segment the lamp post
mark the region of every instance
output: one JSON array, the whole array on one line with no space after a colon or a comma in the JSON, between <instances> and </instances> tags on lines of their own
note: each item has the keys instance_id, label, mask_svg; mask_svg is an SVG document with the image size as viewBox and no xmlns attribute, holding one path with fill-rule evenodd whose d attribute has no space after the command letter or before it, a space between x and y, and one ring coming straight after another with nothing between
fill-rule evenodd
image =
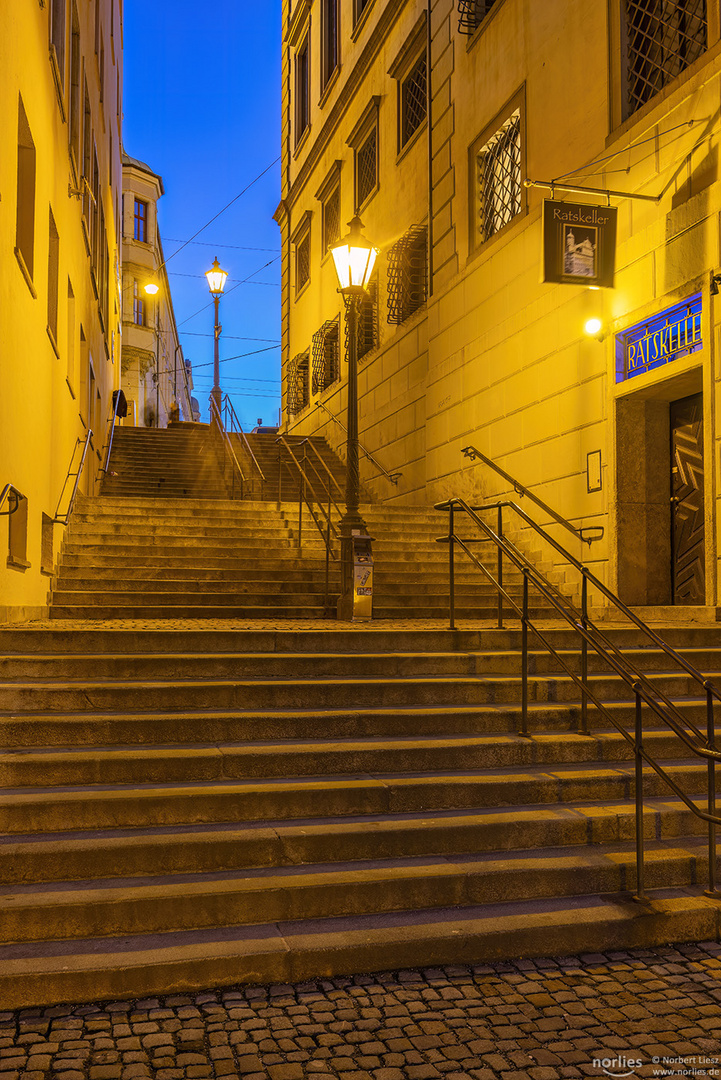
<instances>
[{"instance_id":1,"label":"lamp post","mask_svg":"<svg viewBox=\"0 0 721 1080\"><path fill-rule=\"evenodd\" d=\"M159 291L159 286L155 280L151 280L145 285L144 290L146 294L154 298L155 330L155 372L156 404L155 427L159 428L160 381L159 360L159 302L157 298Z\"/></svg>"},{"instance_id":2,"label":"lamp post","mask_svg":"<svg viewBox=\"0 0 721 1080\"><path fill-rule=\"evenodd\" d=\"M222 393L219 381L219 338L223 327L219 323L219 302L222 295L227 277L227 272L221 269L216 256L212 268L206 274L210 292L213 297L215 309L214 330L214 384L211 393L211 397L214 401L217 409L217 415L219 419L221 413Z\"/></svg>"},{"instance_id":3,"label":"lamp post","mask_svg":"<svg viewBox=\"0 0 721 1080\"><path fill-rule=\"evenodd\" d=\"M360 488L358 453L357 323L359 298L365 296L378 252L362 235L362 223L357 213L349 224L349 233L331 248L341 294L347 299L348 359L347 404L347 445L345 511L340 523L342 580L338 614L340 619L351 619L353 612L354 570L353 533L367 533L367 527L359 512Z\"/></svg>"}]
</instances>

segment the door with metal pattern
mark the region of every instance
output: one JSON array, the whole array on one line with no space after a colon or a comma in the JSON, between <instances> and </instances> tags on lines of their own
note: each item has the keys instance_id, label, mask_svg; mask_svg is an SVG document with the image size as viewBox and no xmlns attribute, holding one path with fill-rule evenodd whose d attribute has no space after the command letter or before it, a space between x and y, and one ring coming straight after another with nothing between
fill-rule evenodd
<instances>
[{"instance_id":1,"label":"door with metal pattern","mask_svg":"<svg viewBox=\"0 0 721 1080\"><path fill-rule=\"evenodd\" d=\"M698 393L671 403L670 414L672 480L671 487L672 563L673 603L687 605L701 605L705 603L704 474L703 435L703 395Z\"/></svg>"}]
</instances>

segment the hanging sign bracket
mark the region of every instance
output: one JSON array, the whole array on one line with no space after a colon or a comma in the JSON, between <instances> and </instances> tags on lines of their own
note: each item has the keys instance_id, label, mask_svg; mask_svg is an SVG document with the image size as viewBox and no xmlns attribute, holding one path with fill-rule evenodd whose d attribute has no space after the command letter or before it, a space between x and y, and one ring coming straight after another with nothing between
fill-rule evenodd
<instances>
[{"instance_id":1,"label":"hanging sign bracket","mask_svg":"<svg viewBox=\"0 0 721 1080\"><path fill-rule=\"evenodd\" d=\"M584 186L563 184L555 181L544 181L525 178L524 183L525 188L537 187L549 189L552 193L552 198L555 197L555 191L560 191L584 194L599 195L607 198L610 206L610 197L646 201L658 204L663 196L656 196L637 193L631 193L605 189L600 189Z\"/></svg>"}]
</instances>

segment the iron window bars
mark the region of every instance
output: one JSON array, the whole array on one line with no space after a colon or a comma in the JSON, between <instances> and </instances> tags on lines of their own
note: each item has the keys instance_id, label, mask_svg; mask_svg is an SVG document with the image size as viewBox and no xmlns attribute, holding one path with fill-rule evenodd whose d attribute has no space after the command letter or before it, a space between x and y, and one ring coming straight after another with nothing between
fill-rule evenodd
<instances>
[{"instance_id":1,"label":"iron window bars","mask_svg":"<svg viewBox=\"0 0 721 1080\"><path fill-rule=\"evenodd\" d=\"M374 125L356 153L356 191L357 195L356 202L359 207L363 205L377 185L377 127Z\"/></svg>"},{"instance_id":2,"label":"iron window bars","mask_svg":"<svg viewBox=\"0 0 721 1080\"><path fill-rule=\"evenodd\" d=\"M707 0L625 0L627 86L626 115L630 115L650 100L670 82L699 58L708 48Z\"/></svg>"},{"instance_id":3,"label":"iron window bars","mask_svg":"<svg viewBox=\"0 0 721 1080\"><path fill-rule=\"evenodd\" d=\"M300 412L308 405L310 400L309 385L309 350L304 353L298 354L289 362L287 370L287 402L289 415L294 415Z\"/></svg>"},{"instance_id":4,"label":"iron window bars","mask_svg":"<svg viewBox=\"0 0 721 1080\"><path fill-rule=\"evenodd\" d=\"M296 295L299 293L308 281L310 276L310 231L308 230L296 244Z\"/></svg>"},{"instance_id":5,"label":"iron window bars","mask_svg":"<svg viewBox=\"0 0 721 1080\"><path fill-rule=\"evenodd\" d=\"M427 108L427 66L425 51L418 59L401 85L401 105L400 142L402 148L423 122L426 116Z\"/></svg>"},{"instance_id":6,"label":"iron window bars","mask_svg":"<svg viewBox=\"0 0 721 1080\"><path fill-rule=\"evenodd\" d=\"M335 319L326 321L320 329L313 335L312 344L312 356L313 362L312 385L314 394L322 392L340 379L340 352L339 329L339 315Z\"/></svg>"},{"instance_id":7,"label":"iron window bars","mask_svg":"<svg viewBox=\"0 0 721 1080\"><path fill-rule=\"evenodd\" d=\"M427 294L427 226L414 225L388 250L388 323L400 324L424 304Z\"/></svg>"},{"instance_id":8,"label":"iron window bars","mask_svg":"<svg viewBox=\"0 0 721 1080\"><path fill-rule=\"evenodd\" d=\"M378 306L378 277L377 272L368 284L366 295L356 298L357 308L356 333L357 351L356 355L359 362L379 343ZM345 349L347 357L349 345L348 321L346 317L345 324ZM351 298L345 297L346 311Z\"/></svg>"},{"instance_id":9,"label":"iron window bars","mask_svg":"<svg viewBox=\"0 0 721 1080\"><path fill-rule=\"evenodd\" d=\"M327 252L330 246L340 238L340 185L337 184L322 204L323 208L323 255Z\"/></svg>"},{"instance_id":10,"label":"iron window bars","mask_svg":"<svg viewBox=\"0 0 721 1080\"><path fill-rule=\"evenodd\" d=\"M483 243L509 223L522 209L521 155L521 113L517 110L479 151L476 161L477 173L477 241Z\"/></svg>"},{"instance_id":11,"label":"iron window bars","mask_svg":"<svg viewBox=\"0 0 721 1080\"><path fill-rule=\"evenodd\" d=\"M468 35L472 35L492 8L496 0L458 0L459 28L460 33Z\"/></svg>"}]
</instances>

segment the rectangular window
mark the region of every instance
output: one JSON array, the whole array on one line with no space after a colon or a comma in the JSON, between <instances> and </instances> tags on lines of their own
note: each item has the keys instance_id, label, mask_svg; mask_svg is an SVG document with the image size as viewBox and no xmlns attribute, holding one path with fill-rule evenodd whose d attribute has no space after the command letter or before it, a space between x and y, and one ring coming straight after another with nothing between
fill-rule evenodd
<instances>
[{"instance_id":1,"label":"rectangular window","mask_svg":"<svg viewBox=\"0 0 721 1080\"><path fill-rule=\"evenodd\" d=\"M80 164L80 111L81 107L80 90L81 57L80 46L80 34L78 14L75 2L73 1L70 46L70 82L68 107L69 117L69 145L72 162L77 172Z\"/></svg>"},{"instance_id":2,"label":"rectangular window","mask_svg":"<svg viewBox=\"0 0 721 1080\"><path fill-rule=\"evenodd\" d=\"M415 132L419 129L426 117L427 107L427 86L426 53L424 52L418 59L400 85L400 148L404 146Z\"/></svg>"},{"instance_id":3,"label":"rectangular window","mask_svg":"<svg viewBox=\"0 0 721 1080\"><path fill-rule=\"evenodd\" d=\"M306 352L298 355L289 362L287 372L287 391L288 411L289 415L295 415L307 407L310 401L310 383L309 378L310 352Z\"/></svg>"},{"instance_id":4,"label":"rectangular window","mask_svg":"<svg viewBox=\"0 0 721 1080\"><path fill-rule=\"evenodd\" d=\"M18 152L17 177L16 229L15 252L26 275L32 281L34 270L34 223L36 172L36 151L21 98L18 113Z\"/></svg>"},{"instance_id":5,"label":"rectangular window","mask_svg":"<svg viewBox=\"0 0 721 1080\"><path fill-rule=\"evenodd\" d=\"M90 195L91 165L91 153L93 140L90 102L87 81L85 81L84 88L83 148L82 173L83 181L83 195L82 204L86 230L89 230L91 200Z\"/></svg>"},{"instance_id":6,"label":"rectangular window","mask_svg":"<svg viewBox=\"0 0 721 1080\"><path fill-rule=\"evenodd\" d=\"M134 201L134 239L141 242L147 242L147 215L148 207L147 203L136 198Z\"/></svg>"},{"instance_id":7,"label":"rectangular window","mask_svg":"<svg viewBox=\"0 0 721 1080\"><path fill-rule=\"evenodd\" d=\"M59 80L61 95L64 90L65 74L66 13L66 0L51 0L50 17L50 40L51 54L57 67L57 76Z\"/></svg>"},{"instance_id":8,"label":"rectangular window","mask_svg":"<svg viewBox=\"0 0 721 1080\"><path fill-rule=\"evenodd\" d=\"M475 173L475 218L472 239L472 249L484 243L508 224L522 209L522 155L520 110L516 110L490 137L485 139L479 149L473 148L471 166Z\"/></svg>"},{"instance_id":9,"label":"rectangular window","mask_svg":"<svg viewBox=\"0 0 721 1080\"><path fill-rule=\"evenodd\" d=\"M338 66L339 59L338 38L338 0L323 0L322 13L322 69L321 73L322 89L324 89Z\"/></svg>"},{"instance_id":10,"label":"rectangular window","mask_svg":"<svg viewBox=\"0 0 721 1080\"><path fill-rule=\"evenodd\" d=\"M378 147L377 126L375 123L356 152L355 158L356 202L361 208L375 191L378 185L377 152Z\"/></svg>"},{"instance_id":11,"label":"rectangular window","mask_svg":"<svg viewBox=\"0 0 721 1080\"><path fill-rule=\"evenodd\" d=\"M310 34L308 33L296 53L295 66L295 75L296 104L295 117L296 121L295 140L297 144L309 126L310 120L309 106L310 98Z\"/></svg>"},{"instance_id":12,"label":"rectangular window","mask_svg":"<svg viewBox=\"0 0 721 1080\"><path fill-rule=\"evenodd\" d=\"M133 321L135 325L146 326L146 315L144 298L140 297L137 279L133 281Z\"/></svg>"},{"instance_id":13,"label":"rectangular window","mask_svg":"<svg viewBox=\"0 0 721 1080\"><path fill-rule=\"evenodd\" d=\"M313 335L312 349L313 357L313 390L314 394L321 393L340 379L340 350L339 317L328 321Z\"/></svg>"},{"instance_id":14,"label":"rectangular window","mask_svg":"<svg viewBox=\"0 0 721 1080\"><path fill-rule=\"evenodd\" d=\"M458 0L459 26L459 33L471 35L481 24L497 0Z\"/></svg>"},{"instance_id":15,"label":"rectangular window","mask_svg":"<svg viewBox=\"0 0 721 1080\"><path fill-rule=\"evenodd\" d=\"M76 346L76 335L77 331L76 324L75 295L70 279L68 277L67 286L67 381L71 392L74 396L75 368Z\"/></svg>"},{"instance_id":16,"label":"rectangular window","mask_svg":"<svg viewBox=\"0 0 721 1080\"><path fill-rule=\"evenodd\" d=\"M388 323L401 324L425 303L427 284L427 227L415 225L410 228L388 251Z\"/></svg>"},{"instance_id":17,"label":"rectangular window","mask_svg":"<svg viewBox=\"0 0 721 1080\"><path fill-rule=\"evenodd\" d=\"M707 0L624 0L626 60L626 88L625 117L629 116L651 99L702 55L708 46Z\"/></svg>"},{"instance_id":18,"label":"rectangular window","mask_svg":"<svg viewBox=\"0 0 721 1080\"><path fill-rule=\"evenodd\" d=\"M296 243L296 297L308 282L310 278L310 229L308 229L302 237Z\"/></svg>"},{"instance_id":19,"label":"rectangular window","mask_svg":"<svg viewBox=\"0 0 721 1080\"><path fill-rule=\"evenodd\" d=\"M48 278L47 299L47 327L54 349L58 352L57 340L58 336L58 300L59 278L59 237L52 210L49 210L49 217Z\"/></svg>"},{"instance_id":20,"label":"rectangular window","mask_svg":"<svg viewBox=\"0 0 721 1080\"><path fill-rule=\"evenodd\" d=\"M361 17L363 13L371 4L372 0L353 0L354 26Z\"/></svg>"},{"instance_id":21,"label":"rectangular window","mask_svg":"<svg viewBox=\"0 0 721 1080\"><path fill-rule=\"evenodd\" d=\"M323 255L340 237L340 186L338 183L326 198L322 205L323 217Z\"/></svg>"}]
</instances>

